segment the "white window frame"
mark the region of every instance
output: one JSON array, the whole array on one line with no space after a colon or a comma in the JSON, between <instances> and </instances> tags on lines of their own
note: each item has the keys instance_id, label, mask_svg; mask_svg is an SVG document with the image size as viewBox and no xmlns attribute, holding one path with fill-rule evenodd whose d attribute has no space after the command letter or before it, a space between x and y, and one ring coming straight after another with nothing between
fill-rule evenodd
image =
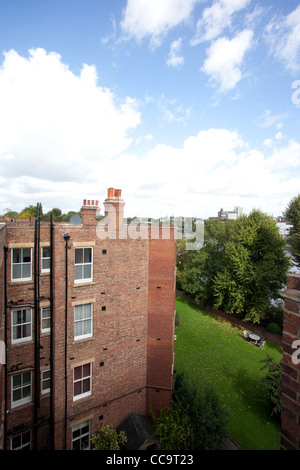
<instances>
[{"instance_id":1,"label":"white window frame","mask_svg":"<svg viewBox=\"0 0 300 470\"><path fill-rule=\"evenodd\" d=\"M82 398L89 396L91 396L92 392L92 362L91 362L76 366L75 366L73 370L73 401L76 401ZM83 370L84 365L85 366L87 365L91 366L90 367L90 374L88 375L75 380L75 370L79 368L80 366ZM81 382L81 389L82 391L83 380L89 380L89 390L85 392L82 392L76 395L75 394L75 385Z\"/></svg>"},{"instance_id":2,"label":"white window frame","mask_svg":"<svg viewBox=\"0 0 300 470\"><path fill-rule=\"evenodd\" d=\"M43 328L43 320L45 320L49 318L51 323L51 310L50 306L43 306L45 307L41 307L41 333L46 333L50 332L51 327L50 326L45 328L44 326ZM49 310L49 317L47 317L43 318L43 314L45 310Z\"/></svg>"},{"instance_id":3,"label":"white window frame","mask_svg":"<svg viewBox=\"0 0 300 470\"><path fill-rule=\"evenodd\" d=\"M10 449L12 450L31 450L31 431L27 431L27 432L21 434L21 435L13 437L10 441ZM17 439L20 439L20 444L16 446L13 446L13 441ZM24 441L24 437L25 437L29 436L29 440ZM29 445L29 449L28 448Z\"/></svg>"},{"instance_id":4,"label":"white window frame","mask_svg":"<svg viewBox=\"0 0 300 470\"><path fill-rule=\"evenodd\" d=\"M90 419L86 421L81 423L76 425L77 426L72 427L72 450L74 450L74 443L80 441L79 449L76 448L76 450L90 450L90 436L91 428ZM89 446L85 447L82 445L82 439L86 437L87 435L88 437L88 445ZM79 430L79 435L75 437L74 438L74 433ZM83 432L83 428L87 427L88 425L88 432L84 431Z\"/></svg>"},{"instance_id":5,"label":"white window frame","mask_svg":"<svg viewBox=\"0 0 300 470\"><path fill-rule=\"evenodd\" d=\"M43 268L43 261L49 260L50 262L51 258L51 252L49 256L43 256L44 249L49 249L50 251L50 246L43 246L45 247L41 247L41 272L44 273L50 272L50 265L49 268Z\"/></svg>"},{"instance_id":6,"label":"white window frame","mask_svg":"<svg viewBox=\"0 0 300 470\"><path fill-rule=\"evenodd\" d=\"M12 310L11 313L11 340L12 344L16 344L32 340L32 309L28 308L20 308L22 309ZM30 313L30 321L25 321L21 320L21 323L14 324L14 313L21 311L23 317L23 312L25 311L29 311ZM18 338L14 339L14 332L16 328L21 328L22 332L24 327L28 326L29 324L30 326L30 334L27 336L22 336Z\"/></svg>"},{"instance_id":7,"label":"white window frame","mask_svg":"<svg viewBox=\"0 0 300 470\"><path fill-rule=\"evenodd\" d=\"M93 247L91 246L87 246L85 247L75 247L74 254L74 282L77 283L84 283L93 281ZM83 275L85 266L91 266L91 276L88 278L84 278L84 277L76 279L76 267L78 267L81 266L82 274ZM82 250L82 256L83 262L81 263L76 263L76 251L78 250ZM85 250L91 250L91 261L89 262L84 262L84 256Z\"/></svg>"},{"instance_id":8,"label":"white window frame","mask_svg":"<svg viewBox=\"0 0 300 470\"><path fill-rule=\"evenodd\" d=\"M26 371L19 374L16 374L11 377L11 404L12 408L14 408L31 402L32 400L32 375L31 371ZM21 395L23 395L24 389L28 387L29 385L30 389L30 394L26 396L16 400L14 400L14 392L19 389L21 390ZM20 376L21 378L21 382L20 386L16 386L14 387L13 383L15 378L17 377ZM30 382L28 383L23 384L23 379L25 374L30 374Z\"/></svg>"},{"instance_id":9,"label":"white window frame","mask_svg":"<svg viewBox=\"0 0 300 470\"><path fill-rule=\"evenodd\" d=\"M50 369L45 369L41 371L41 391L42 395L45 394L49 393L51 390L51 374L49 377L45 377L45 372L50 373ZM46 382L49 382L49 386L45 388L44 387L44 386Z\"/></svg>"},{"instance_id":10,"label":"white window frame","mask_svg":"<svg viewBox=\"0 0 300 470\"><path fill-rule=\"evenodd\" d=\"M11 278L12 282L21 282L25 281L32 280L32 248L30 247L25 247L21 248L12 248L11 257ZM17 278L14 278L13 275L14 270L14 266L18 265L22 266L21 267L21 277ZM22 276L23 268L24 265L30 265L30 276L28 277L24 277ZM14 251L16 250L20 250L20 257L22 261L18 263L14 263ZM23 262L23 256L24 250L30 250L30 262Z\"/></svg>"},{"instance_id":11,"label":"white window frame","mask_svg":"<svg viewBox=\"0 0 300 470\"><path fill-rule=\"evenodd\" d=\"M75 340L79 340L92 337L93 335L93 304L91 303L87 303L85 304L75 305L74 308L74 338ZM90 321L90 325L91 324L89 333L78 335L77 336L75 332L76 328L76 324L87 322L88 321ZM85 318L79 318L81 319L76 318L76 315L80 308L83 308L87 306L90 306L90 316Z\"/></svg>"}]
</instances>

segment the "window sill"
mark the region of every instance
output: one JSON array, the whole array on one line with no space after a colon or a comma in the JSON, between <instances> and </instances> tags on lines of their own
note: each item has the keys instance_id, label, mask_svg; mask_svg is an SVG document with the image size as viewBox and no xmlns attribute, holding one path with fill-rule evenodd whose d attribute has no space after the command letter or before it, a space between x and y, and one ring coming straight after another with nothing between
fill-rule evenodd
<instances>
[{"instance_id":1,"label":"window sill","mask_svg":"<svg viewBox=\"0 0 300 470\"><path fill-rule=\"evenodd\" d=\"M96 284L95 283L94 281L88 281L86 282L82 282L74 283L73 286L74 288L79 287L87 286L92 285Z\"/></svg>"}]
</instances>

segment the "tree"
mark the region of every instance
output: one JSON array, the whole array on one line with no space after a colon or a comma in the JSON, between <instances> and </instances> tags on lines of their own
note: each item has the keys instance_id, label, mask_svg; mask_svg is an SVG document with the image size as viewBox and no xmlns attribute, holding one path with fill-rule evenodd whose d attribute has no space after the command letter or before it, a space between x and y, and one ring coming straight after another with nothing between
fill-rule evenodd
<instances>
[{"instance_id":1,"label":"tree","mask_svg":"<svg viewBox=\"0 0 300 470\"><path fill-rule=\"evenodd\" d=\"M288 240L289 248L291 253L300 268L300 193L298 196L294 197L289 203L283 215L292 223L293 227L293 233L289 236Z\"/></svg>"},{"instance_id":2,"label":"tree","mask_svg":"<svg viewBox=\"0 0 300 470\"><path fill-rule=\"evenodd\" d=\"M262 385L266 388L268 392L268 396L272 409L271 414L280 414L281 410L282 383L282 360L277 364L271 356L267 355L266 359L259 361L264 364L261 368L261 370L268 369L267 373L261 380Z\"/></svg>"},{"instance_id":3,"label":"tree","mask_svg":"<svg viewBox=\"0 0 300 470\"><path fill-rule=\"evenodd\" d=\"M225 222L218 220L211 220L206 222L204 245L202 249L197 252L191 252L180 259L184 260L178 268L178 283L183 291L199 301L237 316L244 320L259 323L265 317L270 305L270 301L279 297L280 289L284 286L291 261L285 252L285 241L281 236L273 218L257 210L253 210L249 216L244 215L235 220L229 220Z\"/></svg>"},{"instance_id":4,"label":"tree","mask_svg":"<svg viewBox=\"0 0 300 470\"><path fill-rule=\"evenodd\" d=\"M232 232L231 240L226 243L225 247L223 268L217 273L214 283L215 307L223 309L227 312L241 316L244 320L259 323L268 308L272 299L278 299L280 290L285 284L288 270L290 266L290 261L284 250L286 241L281 237L275 222L272 217L265 214L258 210L254 210L247 216L243 216L237 219Z\"/></svg>"},{"instance_id":5,"label":"tree","mask_svg":"<svg viewBox=\"0 0 300 470\"><path fill-rule=\"evenodd\" d=\"M6 217L11 218L13 218L11 219L18 217L19 213L18 215L18 212L14 211L9 211L3 215Z\"/></svg>"},{"instance_id":6,"label":"tree","mask_svg":"<svg viewBox=\"0 0 300 470\"><path fill-rule=\"evenodd\" d=\"M296 197L292 198L287 207L284 213L284 215L292 224L295 232L300 233L300 195L299 193Z\"/></svg>"},{"instance_id":7,"label":"tree","mask_svg":"<svg viewBox=\"0 0 300 470\"><path fill-rule=\"evenodd\" d=\"M125 431L121 431L118 434L111 424L102 424L99 428L96 434L92 436L91 440L93 445L93 450L119 450L126 444L127 440Z\"/></svg>"},{"instance_id":8,"label":"tree","mask_svg":"<svg viewBox=\"0 0 300 470\"><path fill-rule=\"evenodd\" d=\"M190 445L192 430L187 416L176 409L168 408L161 411L161 415L157 418L153 415L153 422L155 430L155 435L159 440L161 450L179 450L186 451L190 449Z\"/></svg>"},{"instance_id":9,"label":"tree","mask_svg":"<svg viewBox=\"0 0 300 470\"><path fill-rule=\"evenodd\" d=\"M233 221L228 220L226 224L218 219L212 219L205 222L204 233L204 244L203 248L197 251L187 251L185 248L185 240L180 240L177 258L177 288L181 290L197 300L209 305L213 305L214 300L213 289L214 278L217 273L222 267L224 250L226 241L229 240Z\"/></svg>"},{"instance_id":10,"label":"tree","mask_svg":"<svg viewBox=\"0 0 300 470\"><path fill-rule=\"evenodd\" d=\"M227 435L228 411L219 401L217 394L214 388L206 383L200 384L197 383L183 372L176 376L173 399L173 407L162 412L160 418L154 418L155 435L159 438L162 450L183 450L187 451L196 450L218 450L222 448L223 441Z\"/></svg>"}]
</instances>

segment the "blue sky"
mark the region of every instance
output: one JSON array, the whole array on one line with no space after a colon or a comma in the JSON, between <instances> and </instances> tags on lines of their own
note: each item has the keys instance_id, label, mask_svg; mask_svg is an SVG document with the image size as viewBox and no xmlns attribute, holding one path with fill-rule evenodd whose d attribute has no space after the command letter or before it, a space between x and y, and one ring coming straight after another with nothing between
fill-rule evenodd
<instances>
[{"instance_id":1,"label":"blue sky","mask_svg":"<svg viewBox=\"0 0 300 470\"><path fill-rule=\"evenodd\" d=\"M25 205L42 202L45 211L58 206L64 211L78 210L85 198L105 200L107 187L121 188L126 204L125 216L167 216L215 217L219 209L231 210L240 205L246 214L256 207L273 216L282 215L290 199L300 193L300 2L292 0L150 0L97 0L0 0L0 214L4 209L21 210Z\"/></svg>"}]
</instances>

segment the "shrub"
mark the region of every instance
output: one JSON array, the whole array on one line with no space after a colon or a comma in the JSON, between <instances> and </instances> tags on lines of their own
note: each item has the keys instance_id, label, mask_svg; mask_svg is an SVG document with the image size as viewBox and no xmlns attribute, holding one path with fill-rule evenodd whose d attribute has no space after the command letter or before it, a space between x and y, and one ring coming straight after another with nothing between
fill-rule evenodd
<instances>
[{"instance_id":1,"label":"shrub","mask_svg":"<svg viewBox=\"0 0 300 470\"><path fill-rule=\"evenodd\" d=\"M273 322L270 322L267 326L267 330L272 333L279 334L279 336L282 332L282 331L279 325Z\"/></svg>"},{"instance_id":2,"label":"shrub","mask_svg":"<svg viewBox=\"0 0 300 470\"><path fill-rule=\"evenodd\" d=\"M162 450L217 450L221 449L224 439L227 435L227 423L228 413L224 406L220 404L218 397L213 387L206 384L200 386L190 379L188 380L185 374L183 373L177 376L175 382L173 401L173 408L162 413L160 418L154 418L154 423L155 433L160 441Z\"/></svg>"},{"instance_id":3,"label":"shrub","mask_svg":"<svg viewBox=\"0 0 300 470\"><path fill-rule=\"evenodd\" d=\"M99 428L96 434L92 436L91 440L94 447L92 448L95 450L120 450L122 446L126 445L127 439L126 435L124 431L119 432L118 434L111 424L102 424Z\"/></svg>"},{"instance_id":4,"label":"shrub","mask_svg":"<svg viewBox=\"0 0 300 470\"><path fill-rule=\"evenodd\" d=\"M266 388L268 392L268 396L272 409L271 414L280 414L281 410L281 405L282 383L282 362L276 363L273 358L268 355L267 354L267 358L259 362L264 363L264 364L261 370L268 368L267 374L261 379L262 385Z\"/></svg>"}]
</instances>

